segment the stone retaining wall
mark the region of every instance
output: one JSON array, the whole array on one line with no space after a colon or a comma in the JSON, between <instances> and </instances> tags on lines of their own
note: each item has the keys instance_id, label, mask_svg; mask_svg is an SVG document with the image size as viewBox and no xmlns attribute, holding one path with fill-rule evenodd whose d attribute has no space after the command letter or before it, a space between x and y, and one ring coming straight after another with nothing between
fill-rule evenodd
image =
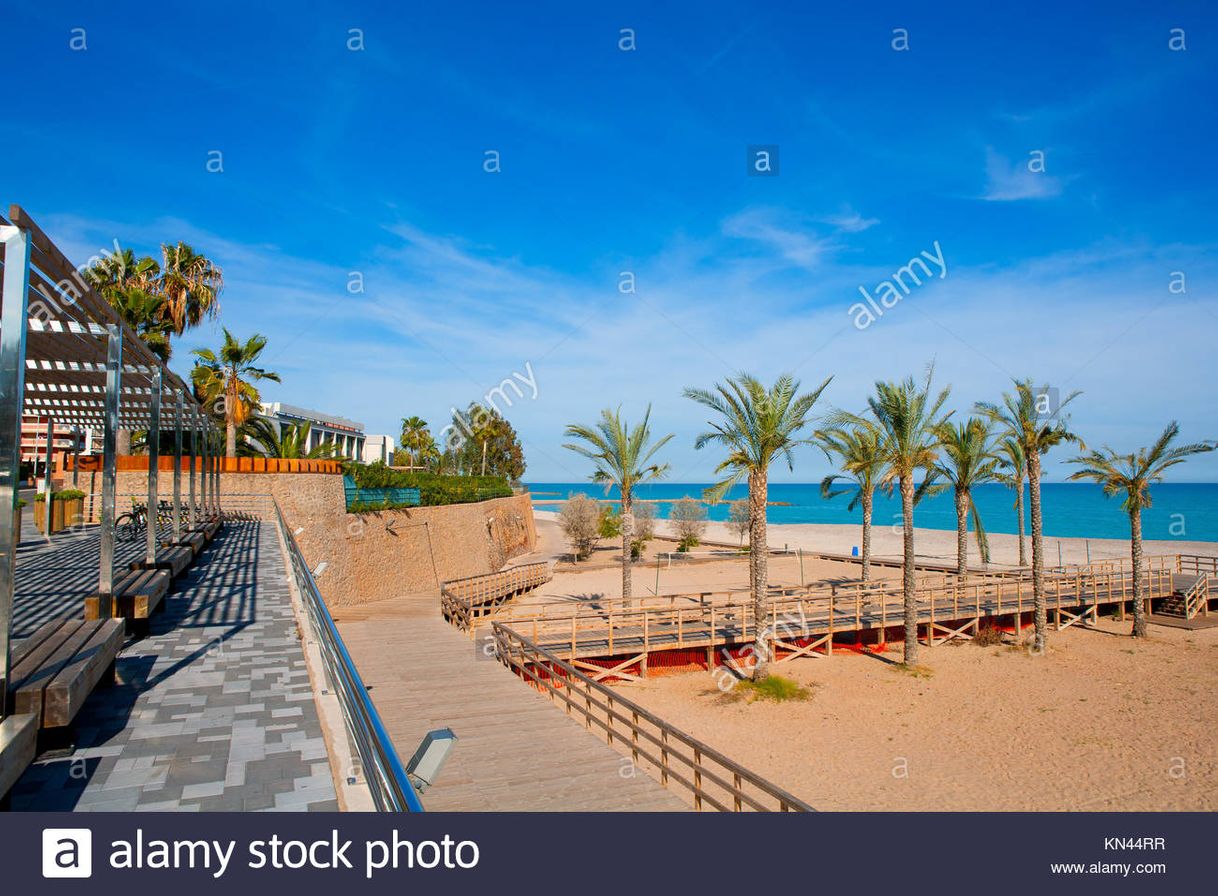
<instances>
[{"instance_id":1,"label":"stone retaining wall","mask_svg":"<svg viewBox=\"0 0 1218 896\"><path fill-rule=\"evenodd\" d=\"M496 571L510 559L534 549L537 537L528 494L476 503L347 514L341 476L319 474L254 474L226 473L221 475L222 507L242 510L259 502L241 496L271 495L278 501L311 568L325 564L317 583L330 606L346 606L388 599L410 593L437 591L442 581ZM143 502L148 491L145 472L121 472L117 474L118 512L129 509L131 495ZM100 474L81 473L78 487L87 492L100 489ZM172 497L172 474L158 476L158 493L165 499Z\"/></svg>"}]
</instances>

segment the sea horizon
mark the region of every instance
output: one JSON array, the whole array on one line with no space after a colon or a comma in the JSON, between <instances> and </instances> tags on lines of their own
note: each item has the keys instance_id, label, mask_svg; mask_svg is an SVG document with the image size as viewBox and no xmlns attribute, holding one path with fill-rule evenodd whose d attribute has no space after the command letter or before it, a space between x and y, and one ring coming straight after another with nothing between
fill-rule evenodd
<instances>
[{"instance_id":1,"label":"sea horizon","mask_svg":"<svg viewBox=\"0 0 1218 896\"><path fill-rule=\"evenodd\" d=\"M1097 484L1083 482L1041 482L1045 537L1127 539L1130 535L1128 515L1121 509L1121 497L1107 498ZM1169 482L1151 486L1153 505L1142 512L1143 537L1148 540L1185 541L1218 541L1218 482ZM820 496L820 482L769 484L767 517L770 524L862 524L861 507L848 511L849 495L826 499ZM990 483L973 489L973 498L988 534L1017 534L1017 519L1014 508L1015 492L1002 484ZM711 483L684 483L662 482L638 486L635 497L655 503L658 518L667 518L672 502L686 496L699 499ZM540 501L562 499L581 492L599 500L616 501L620 496L616 486L606 494L604 487L592 482L524 482L532 495ZM951 531L956 529L954 497L950 490L921 501L914 511L915 527ZM900 498L876 491L872 522L878 527L901 522ZM748 496L746 485L735 486L721 503L708 505L708 518L716 522L727 520L730 501ZM1025 485L1025 530L1031 536L1027 489Z\"/></svg>"}]
</instances>

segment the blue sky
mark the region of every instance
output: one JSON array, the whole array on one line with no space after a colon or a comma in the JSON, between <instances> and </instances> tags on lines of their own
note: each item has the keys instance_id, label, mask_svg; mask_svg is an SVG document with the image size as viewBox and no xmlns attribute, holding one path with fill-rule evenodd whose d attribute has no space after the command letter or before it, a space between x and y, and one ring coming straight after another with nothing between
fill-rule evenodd
<instances>
[{"instance_id":1,"label":"blue sky","mask_svg":"<svg viewBox=\"0 0 1218 896\"><path fill-rule=\"evenodd\" d=\"M563 426L619 404L635 419L650 401L658 431L678 434L667 454L676 481L707 481L718 458L691 446L706 417L680 391L747 369L767 379L789 369L810 385L834 374L825 402L856 409L874 380L917 373L933 358L959 409L998 394L1014 375L1082 391L1073 421L1090 442L1128 449L1147 443L1174 417L1188 440L1218 437L1216 260L1218 13L1207 3L1020 4L1017 12L950 4L854 4L845 10L812 12L805 4L527 4L300 4L214 3L183 9L125 4L6 4L0 41L12 80L0 113L3 201L23 204L78 263L118 241L149 253L163 240L186 239L225 268L222 322L241 337L258 330L270 338L265 362L284 377L263 396L354 417L375 432L396 432L400 417L417 412L436 425L518 372L537 381L503 410L523 434L531 481L584 479L587 465L561 448ZM861 331L850 307L936 242L946 265ZM779 175L747 176L749 145L778 145ZM184 373L193 347L218 341L218 325L207 324L177 342L174 367ZM1192 461L1176 479L1218 479L1213 455ZM816 480L828 465L809 449L790 480ZM907 30L909 50L894 50L894 29ZM636 50L621 50L622 29L633 29ZM1184 51L1169 48L1173 28L1183 29ZM500 172L484 171L488 151L499 153ZM363 277L364 293L349 293L352 271ZM224 171L207 171L219 151Z\"/></svg>"}]
</instances>

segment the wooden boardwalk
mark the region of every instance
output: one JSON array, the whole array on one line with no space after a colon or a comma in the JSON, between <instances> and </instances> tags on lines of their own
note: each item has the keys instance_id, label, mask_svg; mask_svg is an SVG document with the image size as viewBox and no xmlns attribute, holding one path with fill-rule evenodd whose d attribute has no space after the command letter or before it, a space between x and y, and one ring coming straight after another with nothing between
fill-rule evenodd
<instances>
[{"instance_id":1,"label":"wooden boardwalk","mask_svg":"<svg viewBox=\"0 0 1218 896\"><path fill-rule=\"evenodd\" d=\"M498 662L490 642L471 639L442 620L438 592L381 602L370 608L333 609L340 632L402 758L407 760L428 730L450 726L459 738L435 785L422 796L428 811L688 811L688 804L643 772L633 773L628 759L550 704L549 700L522 683Z\"/></svg>"},{"instance_id":2,"label":"wooden boardwalk","mask_svg":"<svg viewBox=\"0 0 1218 896\"><path fill-rule=\"evenodd\" d=\"M746 595L700 594L647 598L628 606L614 598L581 607L568 604L519 607L499 615L498 621L543 651L591 675L597 681L614 678L633 679L647 676L649 658L668 651L704 652L708 669L719 663L718 650L731 650L756 639L758 627ZM778 660L831 654L835 640L844 636L858 643L879 643L899 637L904 615L899 582L879 582L868 585L808 587L773 595L770 617L761 624L774 636ZM952 639L972 637L983 624L1015 630L1029 623L1034 601L1030 580L1019 575L924 578L919 587L918 620L920 634L930 646ZM1096 621L1101 607L1126 605L1133 597L1132 577L1123 563L1108 561L1046 575L1046 594L1049 622L1059 629ZM1204 592L1196 597L1195 605L1204 607L1216 592L1203 575L1179 572L1181 557L1148 557L1145 594L1148 600L1177 600L1198 581Z\"/></svg>"}]
</instances>

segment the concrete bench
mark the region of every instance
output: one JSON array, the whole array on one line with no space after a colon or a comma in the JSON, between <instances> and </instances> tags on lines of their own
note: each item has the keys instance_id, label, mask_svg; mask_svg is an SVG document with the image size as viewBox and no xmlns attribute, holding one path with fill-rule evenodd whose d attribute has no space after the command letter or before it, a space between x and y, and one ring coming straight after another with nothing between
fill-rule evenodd
<instances>
[{"instance_id":1,"label":"concrete bench","mask_svg":"<svg viewBox=\"0 0 1218 896\"><path fill-rule=\"evenodd\" d=\"M222 522L217 519L212 519L202 523L192 530L203 534L209 544L222 527Z\"/></svg>"},{"instance_id":2,"label":"concrete bench","mask_svg":"<svg viewBox=\"0 0 1218 896\"><path fill-rule=\"evenodd\" d=\"M132 563L129 567L130 571L155 569L161 569L169 571L171 578L175 577L185 570L192 562L195 554L191 548L179 545L163 548L157 553L156 560L151 563L145 560Z\"/></svg>"},{"instance_id":3,"label":"concrete bench","mask_svg":"<svg viewBox=\"0 0 1218 896\"><path fill-rule=\"evenodd\" d=\"M171 579L170 571L163 569L137 569L126 574L116 581L113 588L114 616L132 621L148 619L168 592ZM100 618L102 594L95 594L85 598L84 615L86 620L95 620Z\"/></svg>"},{"instance_id":4,"label":"concrete bench","mask_svg":"<svg viewBox=\"0 0 1218 896\"><path fill-rule=\"evenodd\" d=\"M122 619L84 620L62 617L46 623L20 644L13 653L12 689L16 714L33 714L41 729L65 729L72 721L93 689L103 680L114 681L114 664L124 639Z\"/></svg>"},{"instance_id":5,"label":"concrete bench","mask_svg":"<svg viewBox=\"0 0 1218 896\"><path fill-rule=\"evenodd\" d=\"M33 714L10 715L0 723L0 802L5 799L9 791L33 760L36 754L38 719Z\"/></svg>"}]
</instances>

